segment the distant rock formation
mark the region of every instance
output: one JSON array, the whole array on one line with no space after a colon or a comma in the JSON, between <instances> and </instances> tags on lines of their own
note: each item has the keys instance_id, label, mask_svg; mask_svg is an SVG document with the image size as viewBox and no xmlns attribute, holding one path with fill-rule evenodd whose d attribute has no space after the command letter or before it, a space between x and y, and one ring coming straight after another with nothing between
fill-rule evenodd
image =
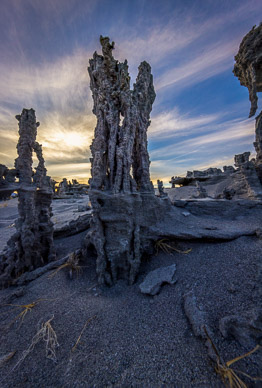
<instances>
[{"instance_id":1,"label":"distant rock formation","mask_svg":"<svg viewBox=\"0 0 262 388\"><path fill-rule=\"evenodd\" d=\"M37 132L37 128L40 124L36 122L35 111L32 109L23 109L22 114L15 117L19 122L19 140L17 145L18 157L15 162L16 171L19 178L18 205L19 218L16 222L16 232L9 240L3 254L0 257L0 285L5 286L11 285L13 279L19 277L23 272L32 270L45 264L54 259L53 234L53 225L51 221L52 211L51 213L52 189L50 179L46 174L46 170L41 146L36 140ZM39 162L35 173L33 173L32 166L33 162L32 157L33 151L35 152Z\"/></svg>"},{"instance_id":2,"label":"distant rock formation","mask_svg":"<svg viewBox=\"0 0 262 388\"><path fill-rule=\"evenodd\" d=\"M158 190L160 198L161 197L167 197L167 193L164 192L164 190L163 181L159 180L157 180Z\"/></svg>"},{"instance_id":3,"label":"distant rock formation","mask_svg":"<svg viewBox=\"0 0 262 388\"><path fill-rule=\"evenodd\" d=\"M17 170L15 169L10 169L4 165L2 164L0 164L0 186L9 184L10 183L15 183L17 172Z\"/></svg>"},{"instance_id":4,"label":"distant rock formation","mask_svg":"<svg viewBox=\"0 0 262 388\"><path fill-rule=\"evenodd\" d=\"M243 199L262 200L262 111L256 118L255 134L256 138L254 144L256 152L256 159L249 160L250 152L244 152L243 154L235 155L235 162L236 170L231 166L223 166L223 173L220 169L210 168L204 171L188 171L186 177L172 177L170 182L174 190L178 186L199 186L199 182L202 182L202 188L204 185L207 191L212 192L209 196L213 198L232 199ZM251 103L250 118L256 113L258 100L257 93L262 91L262 22L258 27L254 26L250 32L244 37L240 45L238 54L234 57L236 62L233 71L234 75L237 76L241 84L247 87L249 91L249 96ZM196 193L192 191L191 198L197 198ZM187 191L187 198L191 195ZM173 199L177 196L174 192Z\"/></svg>"},{"instance_id":5,"label":"distant rock formation","mask_svg":"<svg viewBox=\"0 0 262 388\"><path fill-rule=\"evenodd\" d=\"M63 180L59 183L58 188L54 187L54 191L56 195L55 198L59 198L61 197L74 195L83 194L87 194L87 191L89 187L89 185L84 184L80 184L76 179L72 179L72 183L65 178L63 178Z\"/></svg>"},{"instance_id":6,"label":"distant rock formation","mask_svg":"<svg viewBox=\"0 0 262 388\"><path fill-rule=\"evenodd\" d=\"M16 181L17 170L15 169L10 169L6 166L2 164L0 164L0 199L4 199L9 198L13 191L17 190L18 184L14 181Z\"/></svg>"},{"instance_id":7,"label":"distant rock formation","mask_svg":"<svg viewBox=\"0 0 262 388\"><path fill-rule=\"evenodd\" d=\"M93 112L97 117L97 124L95 130L95 136L91 146L91 174L89 195L93 209L93 219L91 229L86 238L87 245L91 243L95 246L97 253L97 271L99 284L111 284L120 278L125 278L132 284L139 270L142 253L152 248L152 242L148 235L148 227L155 224L161 215L161 205L167 202L159 199L155 196L153 186L150 180L149 165L149 157L147 149L147 129L150 124L149 117L155 97L153 82L150 65L146 62L141 63L134 88L130 91L130 81L127 62L121 63L114 59L112 52L115 42L111 44L109 38L100 36L103 55L99 55L95 52L89 66L90 84L94 102Z\"/></svg>"},{"instance_id":8,"label":"distant rock formation","mask_svg":"<svg viewBox=\"0 0 262 388\"><path fill-rule=\"evenodd\" d=\"M196 182L202 182L206 181L211 178L224 175L221 169L213 168L208 168L207 170L199 171L200 170L188 171L186 177L181 177L175 176L177 177L172 177L169 183L171 183L171 187L175 189L176 185L180 185L184 186L192 184L196 185ZM234 168L230 166L230 168L234 169ZM229 169L229 167L224 167L228 169Z\"/></svg>"},{"instance_id":9,"label":"distant rock formation","mask_svg":"<svg viewBox=\"0 0 262 388\"><path fill-rule=\"evenodd\" d=\"M216 168L212 168L202 171L195 170L194 172L188 171L186 177L172 177L170 182L174 190L176 191L169 193L171 200L180 199L183 191L183 187L187 187L188 189L183 199L196 199L209 197L215 199L241 199L262 200L262 187L258 178L256 167L255 159L249 160L250 152L246 152L235 156L235 168L232 166L224 166L223 171ZM175 187L180 186L180 188Z\"/></svg>"}]
</instances>

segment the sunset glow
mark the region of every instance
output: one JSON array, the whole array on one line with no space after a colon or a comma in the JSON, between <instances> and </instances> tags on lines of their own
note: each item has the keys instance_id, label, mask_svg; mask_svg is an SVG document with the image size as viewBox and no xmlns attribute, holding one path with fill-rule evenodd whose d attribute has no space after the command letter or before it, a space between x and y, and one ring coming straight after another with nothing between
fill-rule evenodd
<instances>
[{"instance_id":1,"label":"sunset glow","mask_svg":"<svg viewBox=\"0 0 262 388\"><path fill-rule=\"evenodd\" d=\"M73 177L88 181L90 174L90 145L93 137L96 119L92 112L93 103L89 87L88 62L94 51L100 52L99 35L108 35L115 43L114 57L120 61L128 60L131 82L135 81L139 64L143 59L151 63L157 97L151 115L151 124L148 133L152 180L163 179L167 185L171 176L185 174L187 170L200 169L204 166L221 167L226 163L232 164L234 155L246 151L254 152L254 119L247 119L249 111L248 92L232 74L234 58L243 37L255 24L259 24L262 12L262 2L258 0L220 1L188 1L185 6L185 1L128 0L124 1L88 0L62 0L22 0L3 0L0 6L1 55L0 76L0 162L12 168L16 154L16 145L18 137L16 116L25 108L34 108L41 124L38 130L38 140L43 146L48 174L60 179L64 177Z\"/></svg>"}]
</instances>

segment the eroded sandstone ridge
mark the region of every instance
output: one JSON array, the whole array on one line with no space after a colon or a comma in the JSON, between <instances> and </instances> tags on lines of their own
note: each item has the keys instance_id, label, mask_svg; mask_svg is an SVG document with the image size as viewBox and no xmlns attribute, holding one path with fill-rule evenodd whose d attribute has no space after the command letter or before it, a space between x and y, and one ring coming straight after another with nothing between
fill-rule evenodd
<instances>
[{"instance_id":1,"label":"eroded sandstone ridge","mask_svg":"<svg viewBox=\"0 0 262 388\"><path fill-rule=\"evenodd\" d=\"M53 236L53 225L51 221L51 214L52 190L50 180L46 175L46 170L42 151L42 147L36 140L37 132L37 128L40 124L36 120L35 111L32 109L23 109L22 114L15 117L19 122L19 140L17 146L18 157L15 162L16 171L19 178L18 199L18 207L19 217L16 223L16 233L10 238L4 251L0 258L0 285L5 286L11 284L13 279L21 275L23 272L32 270L45 264L54 259ZM39 162L34 174L32 167L33 163L32 156L34 151Z\"/></svg>"},{"instance_id":2,"label":"eroded sandstone ridge","mask_svg":"<svg viewBox=\"0 0 262 388\"><path fill-rule=\"evenodd\" d=\"M161 205L166 206L167 201L156 198L154 194L154 189L150 179L149 167L150 163L147 148L147 129L150 124L150 114L155 97L152 74L150 65L145 61L140 64L137 78L132 91L130 88L130 80L127 61L120 63L113 58L114 41L111 45L109 38L100 36L103 56L95 53L89 63L90 86L92 91L94 103L93 113L97 116L97 124L95 130L95 136L91 146L91 174L89 194L93 209L93 218L91 230L87 237L87 244L91 243L95 246L97 253L97 271L99 283L111 284L119 278L128 279L129 283L133 283L140 266L142 254L149 249L152 244L148 227L154 225L160 217L161 211Z\"/></svg>"}]
</instances>

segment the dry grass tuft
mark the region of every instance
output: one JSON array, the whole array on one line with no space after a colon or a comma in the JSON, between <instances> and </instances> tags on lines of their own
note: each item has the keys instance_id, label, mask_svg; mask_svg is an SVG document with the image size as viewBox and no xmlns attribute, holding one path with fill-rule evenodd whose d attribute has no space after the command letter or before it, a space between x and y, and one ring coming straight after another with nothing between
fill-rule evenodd
<instances>
[{"instance_id":1,"label":"dry grass tuft","mask_svg":"<svg viewBox=\"0 0 262 388\"><path fill-rule=\"evenodd\" d=\"M72 280L73 274L75 271L78 277L82 271L82 267L79 264L79 256L74 252L70 254L68 259L67 262L61 265L53 272L47 277L52 278L62 269L65 268L69 268L69 275Z\"/></svg>"},{"instance_id":2,"label":"dry grass tuft","mask_svg":"<svg viewBox=\"0 0 262 388\"><path fill-rule=\"evenodd\" d=\"M156 255L160 252L158 251L161 250L166 253L172 255L172 251L174 251L178 253L187 254L191 252L192 250L192 248L189 249L185 251L180 250L171 245L170 244L168 239L163 239L159 240L155 243Z\"/></svg>"},{"instance_id":3,"label":"dry grass tuft","mask_svg":"<svg viewBox=\"0 0 262 388\"><path fill-rule=\"evenodd\" d=\"M75 351L78 344L79 343L83 333L85 330L87 326L90 322L92 320L96 318L96 315L92 317L87 320L77 340L72 349L72 353L73 352Z\"/></svg>"},{"instance_id":4,"label":"dry grass tuft","mask_svg":"<svg viewBox=\"0 0 262 388\"><path fill-rule=\"evenodd\" d=\"M205 333L217 357L215 368L216 373L220 376L225 386L231 388L248 388L244 381L237 375L241 374L246 377L253 381L262 381L262 379L257 377L253 377L241 371L234 369L230 368L231 365L240 360L250 355L259 349L261 345L257 345L255 348L248 352L227 362L223 362L219 354L217 349L214 344L207 332L206 327L204 327Z\"/></svg>"},{"instance_id":5,"label":"dry grass tuft","mask_svg":"<svg viewBox=\"0 0 262 388\"><path fill-rule=\"evenodd\" d=\"M46 345L45 347L46 353L46 357L51 360L56 361L56 354L55 350L59 345L58 341L57 340L57 336L52 326L51 327L51 322L55 316L51 316L53 317L41 325L41 327L38 331L33 338L31 343L28 349L23 352L22 356L14 367L13 370L17 368L34 349L37 344L41 341L44 341Z\"/></svg>"},{"instance_id":6,"label":"dry grass tuft","mask_svg":"<svg viewBox=\"0 0 262 388\"><path fill-rule=\"evenodd\" d=\"M24 319L28 312L31 312L32 309L41 302L43 301L50 300L48 299L39 299L35 301L28 304L23 305L13 304L5 304L2 306L12 306L16 309L18 308L22 308L22 310L13 320L9 325L9 328L15 321L20 320L20 325L23 323ZM13 311L12 309L11 311Z\"/></svg>"}]
</instances>

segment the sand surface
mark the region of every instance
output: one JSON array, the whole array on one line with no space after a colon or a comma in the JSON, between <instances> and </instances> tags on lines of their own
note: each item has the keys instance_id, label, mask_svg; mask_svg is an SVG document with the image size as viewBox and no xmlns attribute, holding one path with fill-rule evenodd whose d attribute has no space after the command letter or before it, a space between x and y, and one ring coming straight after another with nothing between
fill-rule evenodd
<instances>
[{"instance_id":1,"label":"sand surface","mask_svg":"<svg viewBox=\"0 0 262 388\"><path fill-rule=\"evenodd\" d=\"M224 386L216 374L203 340L195 336L184 310L184 295L190 291L194 292L199 310L206 312L207 323L214 333L213 339L223 359L227 361L247 352L251 348L240 344L234 337L225 339L219 329L219 320L227 315L236 314L241 315L258 307L261 302L261 286L262 240L255 236L247 236L226 242L182 241L171 242L182 250L193 248L189 254L167 254L160 250L158 254L144 259L139 276L135 284L130 286L121 280L111 288L98 286L95 269L95 256L91 251L88 259L81 263L81 271L70 279L68 269L64 268L51 278L53 270L22 287L11 287L0 292L0 387L44 387L48 388L77 387L216 387ZM157 296L142 295L138 286L150 271L174 263L177 267L177 282L173 285L164 285ZM14 230L14 222L17 215L17 199L0 203L0 232L2 248ZM26 354L37 332L52 317L51 324L56 333L59 346L55 348L55 359L46 358L46 343L42 339ZM87 202L85 197L76 201L70 200L53 201L54 217L58 225L69 219L79 216L78 205ZM80 247L86 231L73 236L55 239L58 260ZM262 351L258 351L252 355L238 362L236 368L254 376L262 375ZM25 309L18 306L30 304L39 301L24 317L18 315ZM249 387L262 387L262 382L250 383L244 378ZM4 361L1 357L7 357L11 352L16 352L11 359ZM234 220L235 227L244 221Z\"/></svg>"},{"instance_id":2,"label":"sand surface","mask_svg":"<svg viewBox=\"0 0 262 388\"><path fill-rule=\"evenodd\" d=\"M243 237L233 241L220 243L181 242L177 246L182 249L193 248L188 255L176 253L169 255L162 252L144 261L136 284L129 286L122 280L110 288L98 286L96 282L95 258L92 254L83 265L82 272L70 280L67 269L63 269L50 279L48 273L18 290L14 287L0 292L1 314L0 356L16 351L13 357L1 365L1 387L126 387L215 387L224 386L216 375L202 339L195 337L183 308L183 295L190 290L194 291L200 308L207 312L208 322L214 333L217 348L225 360L229 360L249 350L233 339L225 341L218 329L218 320L228 314L243 313L259 303L257 289L261 269L262 241L255 237ZM177 283L173 285L164 285L159 294L154 297L140 294L139 285L149 271L173 263L177 265ZM20 364L24 351L28 349L34 336L41 324L53 317L51 324L56 333L59 345L56 349L56 361L46 358L45 342L40 341ZM262 352L257 352L247 358L238 362L237 368L245 372L256 376L261 372ZM56 241L59 257L80 246L84 233ZM31 303L39 299L44 299L27 313L23 320L16 318L23 308L3 305L7 303L22 305ZM72 350L84 326L91 319L87 325L76 348Z\"/></svg>"}]
</instances>

